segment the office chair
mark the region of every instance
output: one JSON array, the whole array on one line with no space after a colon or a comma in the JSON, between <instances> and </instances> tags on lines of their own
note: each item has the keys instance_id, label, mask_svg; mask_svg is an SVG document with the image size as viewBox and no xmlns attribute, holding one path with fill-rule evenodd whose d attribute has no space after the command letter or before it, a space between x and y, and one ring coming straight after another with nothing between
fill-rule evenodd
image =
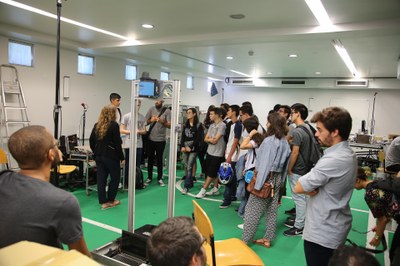
<instances>
[{"instance_id":1,"label":"office chair","mask_svg":"<svg viewBox=\"0 0 400 266\"><path fill-rule=\"evenodd\" d=\"M7 170L9 169L8 160L7 156L5 152L1 147L0 150L0 165L2 165L2 170L7 169Z\"/></svg>"},{"instance_id":2,"label":"office chair","mask_svg":"<svg viewBox=\"0 0 400 266\"><path fill-rule=\"evenodd\" d=\"M217 266L230 265L247 265L264 266L263 262L256 253L241 240L237 238L232 238L224 240L214 241L214 233L212 224L209 218L205 212L195 200L193 200L194 211L193 214L194 221L201 234L207 241L205 245L207 257L207 265Z\"/></svg>"}]
</instances>

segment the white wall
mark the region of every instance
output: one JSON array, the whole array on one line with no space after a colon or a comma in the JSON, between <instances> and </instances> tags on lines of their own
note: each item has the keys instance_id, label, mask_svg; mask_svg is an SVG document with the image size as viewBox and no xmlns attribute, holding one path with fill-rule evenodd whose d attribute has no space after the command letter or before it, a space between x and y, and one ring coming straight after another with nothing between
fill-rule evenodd
<instances>
[{"instance_id":1,"label":"white wall","mask_svg":"<svg viewBox=\"0 0 400 266\"><path fill-rule=\"evenodd\" d=\"M295 103L303 103L313 111L310 113L309 118L317 111L323 110L322 108L333 105L339 105L346 108L351 114L354 120L352 132L357 132L361 127L361 120L365 119L369 130L371 117L374 92L377 91L375 110L375 135L385 136L389 133L400 133L400 125L398 115L400 112L400 88L397 90L382 90L360 89L310 89L288 88L272 88L250 87L225 87L225 102L232 104L240 104L244 101L252 101L255 113L260 119L264 125L268 113L277 103L291 105Z\"/></svg>"},{"instance_id":2,"label":"white wall","mask_svg":"<svg viewBox=\"0 0 400 266\"><path fill-rule=\"evenodd\" d=\"M314 112L332 104L341 105L348 109L354 118L353 132L357 132L361 125L361 120L367 120L368 129L371 118L373 95L377 90L375 114L375 134L385 136L389 133L400 133L398 114L400 113L400 88L396 90L346 89L314 89L292 88L230 87L221 82L216 84L220 93L212 98L207 90L207 79L194 77L194 90L186 90L186 73L170 73L170 80L181 79L181 104L199 106L201 110L206 110L210 104L219 105L222 101L232 104L240 104L247 100L252 102L256 113L264 125L268 111L277 103L290 105L297 102L303 103ZM92 127L97 119L100 109L109 102L108 96L112 92L118 92L122 97L121 109L123 114L130 111L130 104L129 100L131 82L124 79L126 62L121 59L115 59L107 57L96 56L96 75L90 76L77 74L77 53L69 50L61 50L61 101L63 118L62 133L66 135L77 133L80 128L82 112L81 102L87 103L89 107L87 114L85 137L89 136ZM53 114L53 108L55 101L55 77L56 51L54 47L35 44L34 49L35 59L34 68L17 66L24 91L32 124L46 125L52 133L54 129ZM7 51L8 39L0 36L0 64L7 64ZM143 71L149 72L152 78L159 78L161 67L139 66L138 69L139 77ZM70 98L65 100L62 96L63 86L62 87L62 76L70 76ZM145 113L149 107L154 104L154 100L143 100L141 113ZM222 96L222 87L225 88Z\"/></svg>"},{"instance_id":3,"label":"white wall","mask_svg":"<svg viewBox=\"0 0 400 266\"><path fill-rule=\"evenodd\" d=\"M61 50L60 57L60 104L62 108L62 134L67 135L74 134L80 132L83 109L80 103L85 103L89 106L86 116L86 123L85 138L89 137L92 128L98 117L100 110L104 105L109 103L109 93L116 92L122 96L121 109L123 114L130 112L130 94L131 82L125 79L125 60L96 56L96 72L94 76L90 76L77 74L77 52L66 50ZM34 67L27 67L17 66L20 80L25 96L29 117L32 124L38 124L46 126L52 132L54 131L53 110L55 102L55 83L56 49L49 46L34 44ZM172 72L169 78L181 80L181 104L200 106L200 110L205 110L209 104L218 104L220 100L216 97L211 97L207 91L207 79L195 78L194 90L186 90L186 75ZM8 64L8 39L0 36L0 64ZM161 69L156 67L138 66L139 77L143 71L149 72L151 77L159 79ZM63 98L63 76L70 76L70 87L68 100ZM151 100L143 100L141 113L145 113L149 107L155 103Z\"/></svg>"}]
</instances>

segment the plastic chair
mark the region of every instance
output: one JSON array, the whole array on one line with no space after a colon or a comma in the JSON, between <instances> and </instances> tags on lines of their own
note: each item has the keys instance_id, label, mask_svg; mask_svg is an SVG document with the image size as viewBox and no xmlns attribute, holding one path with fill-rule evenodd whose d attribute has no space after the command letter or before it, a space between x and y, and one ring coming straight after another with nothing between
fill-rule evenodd
<instances>
[{"instance_id":1,"label":"plastic chair","mask_svg":"<svg viewBox=\"0 0 400 266\"><path fill-rule=\"evenodd\" d=\"M5 169L9 169L8 160L7 156L5 152L1 147L0 149L0 165L6 166L5 167Z\"/></svg>"},{"instance_id":2,"label":"plastic chair","mask_svg":"<svg viewBox=\"0 0 400 266\"><path fill-rule=\"evenodd\" d=\"M75 185L71 182L70 178L70 174L76 170L77 168L77 166L73 165L59 165L57 168L58 174L62 176L65 176L65 185L68 190L73 191L73 186Z\"/></svg>"},{"instance_id":3,"label":"plastic chair","mask_svg":"<svg viewBox=\"0 0 400 266\"><path fill-rule=\"evenodd\" d=\"M193 200L194 211L193 216L195 223L201 234L208 241L205 245L207 256L207 265L219 266L226 265L247 265L264 266L263 262L256 253L241 240L237 238L232 238L224 240L214 241L214 233L212 224L209 218L205 212L195 200Z\"/></svg>"}]
</instances>

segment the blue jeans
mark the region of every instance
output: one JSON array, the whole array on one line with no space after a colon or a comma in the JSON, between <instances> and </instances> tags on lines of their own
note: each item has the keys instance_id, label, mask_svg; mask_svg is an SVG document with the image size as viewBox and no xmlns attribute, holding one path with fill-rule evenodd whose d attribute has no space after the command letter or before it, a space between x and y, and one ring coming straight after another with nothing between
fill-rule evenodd
<instances>
[{"instance_id":1,"label":"blue jeans","mask_svg":"<svg viewBox=\"0 0 400 266\"><path fill-rule=\"evenodd\" d=\"M245 166L245 155L242 155L238 160L236 163L236 168L235 166L237 180L239 181L245 177L243 177L243 173ZM241 218L242 217L244 216L245 206L246 206L248 197L244 197L246 198L242 199L238 209L238 214ZM246 190L246 185L244 185L244 189Z\"/></svg>"},{"instance_id":2,"label":"blue jeans","mask_svg":"<svg viewBox=\"0 0 400 266\"><path fill-rule=\"evenodd\" d=\"M232 198L236 196L237 185L237 181L235 168L236 166L236 162L232 162L229 164L231 164L233 171L231 181L227 184L225 185L224 196L224 203L226 204L230 204L232 200Z\"/></svg>"},{"instance_id":3,"label":"blue jeans","mask_svg":"<svg viewBox=\"0 0 400 266\"><path fill-rule=\"evenodd\" d=\"M196 152L188 152L190 153L185 152L184 154L183 152L184 167L185 181L185 188L189 188L193 187L192 173L192 169L194 164L196 160L197 154Z\"/></svg>"},{"instance_id":4,"label":"blue jeans","mask_svg":"<svg viewBox=\"0 0 400 266\"><path fill-rule=\"evenodd\" d=\"M116 196L119 184L121 175L120 167L120 162L117 160L111 159L107 157L103 156L96 156L97 178L97 185L99 204L103 204L107 202L113 202ZM110 173L111 179L108 185L108 190L106 193L107 178Z\"/></svg>"},{"instance_id":5,"label":"blue jeans","mask_svg":"<svg viewBox=\"0 0 400 266\"><path fill-rule=\"evenodd\" d=\"M301 175L294 174L292 175L288 175L288 179L290 184L292 196L292 198L295 204L296 208L296 217L294 226L299 229L305 228L304 227L305 218L306 206L306 195L304 194L298 194L294 192L294 189L296 184L301 176Z\"/></svg>"}]
</instances>

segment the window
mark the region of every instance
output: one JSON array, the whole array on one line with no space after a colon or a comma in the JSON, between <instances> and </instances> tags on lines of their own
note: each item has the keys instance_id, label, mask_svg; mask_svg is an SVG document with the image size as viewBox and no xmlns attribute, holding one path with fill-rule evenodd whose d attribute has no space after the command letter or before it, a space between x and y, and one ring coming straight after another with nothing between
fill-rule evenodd
<instances>
[{"instance_id":1,"label":"window","mask_svg":"<svg viewBox=\"0 0 400 266\"><path fill-rule=\"evenodd\" d=\"M33 45L9 40L8 47L8 62L11 64L27 66L33 67Z\"/></svg>"},{"instance_id":2,"label":"window","mask_svg":"<svg viewBox=\"0 0 400 266\"><path fill-rule=\"evenodd\" d=\"M187 89L193 90L194 88L194 77L192 76L187 76Z\"/></svg>"},{"instance_id":3,"label":"window","mask_svg":"<svg viewBox=\"0 0 400 266\"><path fill-rule=\"evenodd\" d=\"M94 74L94 57L81 55L78 55L78 72L79 74L92 75Z\"/></svg>"},{"instance_id":4,"label":"window","mask_svg":"<svg viewBox=\"0 0 400 266\"><path fill-rule=\"evenodd\" d=\"M128 80L136 80L137 78L137 66L127 64L126 66L125 73L125 79Z\"/></svg>"},{"instance_id":5,"label":"window","mask_svg":"<svg viewBox=\"0 0 400 266\"><path fill-rule=\"evenodd\" d=\"M169 74L171 73L161 71L160 78L160 80L169 80Z\"/></svg>"}]
</instances>

